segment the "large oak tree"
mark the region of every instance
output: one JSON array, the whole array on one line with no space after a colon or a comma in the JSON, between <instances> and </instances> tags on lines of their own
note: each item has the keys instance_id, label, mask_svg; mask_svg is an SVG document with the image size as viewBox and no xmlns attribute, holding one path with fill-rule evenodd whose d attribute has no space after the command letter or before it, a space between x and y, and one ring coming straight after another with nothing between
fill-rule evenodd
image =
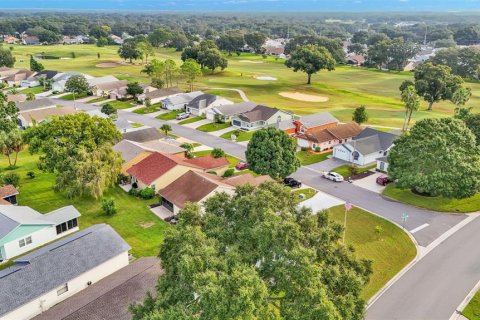
<instances>
[{"instance_id":1,"label":"large oak tree","mask_svg":"<svg viewBox=\"0 0 480 320\"><path fill-rule=\"evenodd\" d=\"M319 47L315 45L305 45L299 47L292 53L290 57L285 63L288 68L292 68L294 72L301 71L307 73L307 84L311 84L311 76L316 73L320 71L325 69L329 71L334 70L335 63L336 63L330 52L324 47Z\"/></svg>"}]
</instances>

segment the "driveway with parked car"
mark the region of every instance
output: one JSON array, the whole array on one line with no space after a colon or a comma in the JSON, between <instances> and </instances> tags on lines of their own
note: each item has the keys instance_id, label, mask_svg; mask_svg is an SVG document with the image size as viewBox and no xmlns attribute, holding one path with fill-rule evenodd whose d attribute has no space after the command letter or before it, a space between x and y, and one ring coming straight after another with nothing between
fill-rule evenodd
<instances>
[{"instance_id":1,"label":"driveway with parked car","mask_svg":"<svg viewBox=\"0 0 480 320\"><path fill-rule=\"evenodd\" d=\"M386 175L385 174L376 172L378 173L376 173L372 174L362 179L356 180L352 180L352 184L359 187L381 194L385 188L386 186L378 184L377 179L382 177Z\"/></svg>"}]
</instances>

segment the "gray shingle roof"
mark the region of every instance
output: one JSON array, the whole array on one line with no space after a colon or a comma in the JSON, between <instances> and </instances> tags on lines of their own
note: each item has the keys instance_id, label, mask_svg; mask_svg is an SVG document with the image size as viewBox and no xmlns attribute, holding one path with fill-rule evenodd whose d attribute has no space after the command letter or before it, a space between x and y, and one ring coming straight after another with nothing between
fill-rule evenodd
<instances>
[{"instance_id":1,"label":"gray shingle roof","mask_svg":"<svg viewBox=\"0 0 480 320\"><path fill-rule=\"evenodd\" d=\"M155 128L141 128L143 129L128 131L130 132L123 133L123 139L124 139L137 142L144 142L161 139L161 138L165 137L164 135Z\"/></svg>"},{"instance_id":2,"label":"gray shingle roof","mask_svg":"<svg viewBox=\"0 0 480 320\"><path fill-rule=\"evenodd\" d=\"M279 111L279 109L269 107L262 105L257 105L254 109L239 116L240 119L247 122L263 121L267 121L269 119Z\"/></svg>"},{"instance_id":3,"label":"gray shingle roof","mask_svg":"<svg viewBox=\"0 0 480 320\"><path fill-rule=\"evenodd\" d=\"M332 115L328 112L321 112L319 113L313 114L301 117L299 120L306 128L311 128L331 123L338 123L339 121Z\"/></svg>"},{"instance_id":4,"label":"gray shingle roof","mask_svg":"<svg viewBox=\"0 0 480 320\"><path fill-rule=\"evenodd\" d=\"M58 224L80 217L80 212L72 205L64 207L63 207L44 215L45 219L54 223Z\"/></svg>"},{"instance_id":5,"label":"gray shingle roof","mask_svg":"<svg viewBox=\"0 0 480 320\"><path fill-rule=\"evenodd\" d=\"M213 108L216 113L226 116L232 116L240 114L253 110L257 105L258 107L258 103L252 102L243 102L241 103L232 104L228 105L224 105L218 106Z\"/></svg>"},{"instance_id":6,"label":"gray shingle roof","mask_svg":"<svg viewBox=\"0 0 480 320\"><path fill-rule=\"evenodd\" d=\"M4 215L0 214L0 239L2 239L4 237L17 227L17 226L21 224Z\"/></svg>"},{"instance_id":7,"label":"gray shingle roof","mask_svg":"<svg viewBox=\"0 0 480 320\"><path fill-rule=\"evenodd\" d=\"M184 92L177 88L161 88L163 89L159 89L151 91L146 93L145 96L151 98L151 99L167 97L173 95L183 93L181 92Z\"/></svg>"},{"instance_id":8,"label":"gray shingle roof","mask_svg":"<svg viewBox=\"0 0 480 320\"><path fill-rule=\"evenodd\" d=\"M83 230L17 259L15 265L0 272L0 316L12 311L40 296L45 293L55 289L84 273L130 249L129 245L109 226L105 224L99 224Z\"/></svg>"},{"instance_id":9,"label":"gray shingle roof","mask_svg":"<svg viewBox=\"0 0 480 320\"><path fill-rule=\"evenodd\" d=\"M193 99L188 103L187 107L198 110L206 108L215 101L217 100L217 96L209 94L203 94L198 96Z\"/></svg>"},{"instance_id":10,"label":"gray shingle roof","mask_svg":"<svg viewBox=\"0 0 480 320\"><path fill-rule=\"evenodd\" d=\"M364 155L386 150L391 147L394 141L397 137L397 135L390 133L370 128L366 128L359 134L353 138L354 141L350 143L354 146L354 148Z\"/></svg>"},{"instance_id":11,"label":"gray shingle roof","mask_svg":"<svg viewBox=\"0 0 480 320\"><path fill-rule=\"evenodd\" d=\"M26 111L44 108L50 107L54 107L57 105L53 101L47 98L43 98L41 99L37 99L33 101L29 101L21 102L17 103L17 107L18 107L20 111Z\"/></svg>"}]
</instances>

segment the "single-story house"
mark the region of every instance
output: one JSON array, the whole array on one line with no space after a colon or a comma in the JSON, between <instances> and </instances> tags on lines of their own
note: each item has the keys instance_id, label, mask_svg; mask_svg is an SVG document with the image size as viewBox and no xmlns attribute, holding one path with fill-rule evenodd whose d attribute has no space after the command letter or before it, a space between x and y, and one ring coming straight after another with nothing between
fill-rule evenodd
<instances>
[{"instance_id":1,"label":"single-story house","mask_svg":"<svg viewBox=\"0 0 480 320\"><path fill-rule=\"evenodd\" d=\"M30 101L21 102L16 104L20 112L30 111L43 109L54 108L56 107L56 103L51 100L52 99L46 98L37 98L36 100Z\"/></svg>"},{"instance_id":2,"label":"single-story house","mask_svg":"<svg viewBox=\"0 0 480 320\"><path fill-rule=\"evenodd\" d=\"M339 144L346 143L350 141L361 132L362 132L363 128L354 122L345 124L338 124L337 126L323 129L310 131L306 133L301 133L296 135L297 143L300 148L309 148L315 150L319 147L321 151L329 150Z\"/></svg>"},{"instance_id":3,"label":"single-story house","mask_svg":"<svg viewBox=\"0 0 480 320\"><path fill-rule=\"evenodd\" d=\"M103 96L107 96L112 99L122 98L126 96L126 92L128 81L126 80L113 80L115 81L108 82L98 83L90 87L92 94L99 97Z\"/></svg>"},{"instance_id":4,"label":"single-story house","mask_svg":"<svg viewBox=\"0 0 480 320\"><path fill-rule=\"evenodd\" d=\"M7 102L13 102L17 103L27 101L27 95L25 94L21 94L21 93L19 94L7 94L6 99L7 97Z\"/></svg>"},{"instance_id":5,"label":"single-story house","mask_svg":"<svg viewBox=\"0 0 480 320\"><path fill-rule=\"evenodd\" d=\"M377 163L376 169L379 171L384 172L388 172L388 168L389 164L388 160L388 156L383 156L376 159Z\"/></svg>"},{"instance_id":6,"label":"single-story house","mask_svg":"<svg viewBox=\"0 0 480 320\"><path fill-rule=\"evenodd\" d=\"M313 131L323 130L324 129L337 127L340 121L328 112L322 112L300 117L293 120L296 128L295 131L296 134L302 134L309 133Z\"/></svg>"},{"instance_id":7,"label":"single-story house","mask_svg":"<svg viewBox=\"0 0 480 320\"><path fill-rule=\"evenodd\" d=\"M242 130L249 131L256 130L268 127L272 127L277 125L283 121L289 120L293 120L293 114L274 108L268 107L263 105L259 105L250 111L233 117L232 122L233 127L238 128Z\"/></svg>"},{"instance_id":8,"label":"single-story house","mask_svg":"<svg viewBox=\"0 0 480 320\"><path fill-rule=\"evenodd\" d=\"M357 66L362 66L365 62L365 58L363 55L359 55L354 53L351 53L347 55L347 64Z\"/></svg>"},{"instance_id":9,"label":"single-story house","mask_svg":"<svg viewBox=\"0 0 480 320\"><path fill-rule=\"evenodd\" d=\"M160 88L162 89L150 90L146 89L144 94L142 94L138 96L138 100L143 102L144 104L146 97L150 98L150 102L151 104L155 104L169 97L184 93L180 89L176 88Z\"/></svg>"},{"instance_id":10,"label":"single-story house","mask_svg":"<svg viewBox=\"0 0 480 320\"><path fill-rule=\"evenodd\" d=\"M231 122L232 118L241 114L248 112L252 110L260 104L253 102L248 102L244 102L224 105L216 106L209 109L206 113L206 118L210 120L215 120L215 116L217 115L223 118L225 122Z\"/></svg>"},{"instance_id":11,"label":"single-story house","mask_svg":"<svg viewBox=\"0 0 480 320\"><path fill-rule=\"evenodd\" d=\"M27 36L23 38L23 44L28 45L39 45L40 43L40 41L38 37L36 36Z\"/></svg>"},{"instance_id":12,"label":"single-story house","mask_svg":"<svg viewBox=\"0 0 480 320\"><path fill-rule=\"evenodd\" d=\"M22 81L34 75L36 72L24 69L9 69L11 70L6 70L1 73L0 74L0 81L7 84L9 86L20 86Z\"/></svg>"},{"instance_id":13,"label":"single-story house","mask_svg":"<svg viewBox=\"0 0 480 320\"><path fill-rule=\"evenodd\" d=\"M19 117L18 115L19 123L19 127L26 128L35 124L36 123L40 123L48 120L55 116L61 117L65 115L74 114L77 112L75 108L71 107L58 107L54 106L54 107L23 111L19 112Z\"/></svg>"},{"instance_id":14,"label":"single-story house","mask_svg":"<svg viewBox=\"0 0 480 320\"><path fill-rule=\"evenodd\" d=\"M54 78L58 73L57 71L48 70L44 70L37 73L26 79L21 81L20 86L26 88L31 87L35 87L40 86L40 82L39 78L43 77L44 79L49 80Z\"/></svg>"},{"instance_id":15,"label":"single-story house","mask_svg":"<svg viewBox=\"0 0 480 320\"><path fill-rule=\"evenodd\" d=\"M196 91L194 92L177 94L166 98L161 100L162 104L162 108L169 110L179 110L186 109L187 105L195 98L203 94L204 93L200 91Z\"/></svg>"},{"instance_id":16,"label":"single-story house","mask_svg":"<svg viewBox=\"0 0 480 320\"><path fill-rule=\"evenodd\" d=\"M362 166L375 163L377 159L386 156L393 145L397 135L391 133L385 132L371 128L366 128L349 142L340 144L334 147L333 152L333 157Z\"/></svg>"},{"instance_id":17,"label":"single-story house","mask_svg":"<svg viewBox=\"0 0 480 320\"><path fill-rule=\"evenodd\" d=\"M12 185L7 185L0 187L0 205L16 205L17 203L17 198L16 198L19 193L17 189Z\"/></svg>"},{"instance_id":18,"label":"single-story house","mask_svg":"<svg viewBox=\"0 0 480 320\"><path fill-rule=\"evenodd\" d=\"M0 261L9 259L25 253L31 250L78 230L78 218L80 214L75 207L71 206L64 207L53 211L47 214L42 214L28 207L24 206L0 205Z\"/></svg>"},{"instance_id":19,"label":"single-story house","mask_svg":"<svg viewBox=\"0 0 480 320\"><path fill-rule=\"evenodd\" d=\"M179 211L184 208L185 204L189 202L193 202L201 204L215 194L224 192L228 194L233 194L235 189L233 186L226 184L215 178L218 177L211 174L189 170L164 188L159 191L159 195L161 196L162 205L174 214L178 214Z\"/></svg>"},{"instance_id":20,"label":"single-story house","mask_svg":"<svg viewBox=\"0 0 480 320\"><path fill-rule=\"evenodd\" d=\"M252 185L250 186L256 187L266 182L272 182L274 181L271 177L267 175L259 176L253 176L252 174L248 173L247 174L243 174L226 178L222 179L223 183L230 185L234 187L241 186L247 184Z\"/></svg>"},{"instance_id":21,"label":"single-story house","mask_svg":"<svg viewBox=\"0 0 480 320\"><path fill-rule=\"evenodd\" d=\"M126 170L155 152L163 153L173 155L177 155L181 156L184 155L185 149L180 147L181 143L180 143L175 140L155 140L142 143L137 142L123 139L119 142L113 146L113 150L121 153L124 163L122 167L122 173L127 174Z\"/></svg>"},{"instance_id":22,"label":"single-story house","mask_svg":"<svg viewBox=\"0 0 480 320\"><path fill-rule=\"evenodd\" d=\"M284 39L267 39L263 47L265 49L265 53L269 55L273 55L278 56L284 55L285 51L285 46L286 40Z\"/></svg>"},{"instance_id":23,"label":"single-story house","mask_svg":"<svg viewBox=\"0 0 480 320\"><path fill-rule=\"evenodd\" d=\"M53 306L83 290L93 284L123 268L129 264L128 252L131 248L111 227L105 224L99 224L88 228L46 246L15 260L13 266L0 271L0 319L30 319L40 314Z\"/></svg>"},{"instance_id":24,"label":"single-story house","mask_svg":"<svg viewBox=\"0 0 480 320\"><path fill-rule=\"evenodd\" d=\"M132 166L126 170L131 178L131 184L136 183L140 189L150 187L157 191L161 190L185 173L190 170L207 172L212 171L221 174L229 167L229 161L225 158L214 158L210 155L191 159L187 159L182 156L169 155L155 152Z\"/></svg>"},{"instance_id":25,"label":"single-story house","mask_svg":"<svg viewBox=\"0 0 480 320\"><path fill-rule=\"evenodd\" d=\"M65 85L68 79L72 76L78 75L82 75L81 73L77 72L66 72L62 73L59 73L52 78L53 82L54 81L51 88L53 92L64 92L65 90Z\"/></svg>"},{"instance_id":26,"label":"single-story house","mask_svg":"<svg viewBox=\"0 0 480 320\"><path fill-rule=\"evenodd\" d=\"M13 36L7 36L3 38L3 42L7 44L15 44L19 42L20 40L17 38Z\"/></svg>"},{"instance_id":27,"label":"single-story house","mask_svg":"<svg viewBox=\"0 0 480 320\"><path fill-rule=\"evenodd\" d=\"M166 137L165 136L165 135L158 130L157 128L147 127L148 128L143 127L141 128L136 129L138 130L133 130L126 132L122 134L122 139L124 140L128 140L141 143L145 142L158 140Z\"/></svg>"},{"instance_id":28,"label":"single-story house","mask_svg":"<svg viewBox=\"0 0 480 320\"><path fill-rule=\"evenodd\" d=\"M225 105L232 105L233 102L222 97L214 95L208 94L203 94L196 97L189 102L186 107L186 111L192 113L190 114L198 116L201 115L205 115L207 111L214 107Z\"/></svg>"}]
</instances>

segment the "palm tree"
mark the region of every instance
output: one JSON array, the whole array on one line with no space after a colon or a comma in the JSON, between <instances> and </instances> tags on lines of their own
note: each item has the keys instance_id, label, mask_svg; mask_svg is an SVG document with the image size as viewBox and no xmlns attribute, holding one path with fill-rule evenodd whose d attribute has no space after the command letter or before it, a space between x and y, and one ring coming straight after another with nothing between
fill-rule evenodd
<instances>
[{"instance_id":1,"label":"palm tree","mask_svg":"<svg viewBox=\"0 0 480 320\"><path fill-rule=\"evenodd\" d=\"M183 143L185 144L180 145L180 147L185 149L185 155L187 158L191 158L192 154L191 154L194 148L194 146L192 144L188 143Z\"/></svg>"},{"instance_id":2,"label":"palm tree","mask_svg":"<svg viewBox=\"0 0 480 320\"><path fill-rule=\"evenodd\" d=\"M168 132L172 131L172 130L171 126L167 124L163 124L160 128L160 130L164 132L167 137L168 137Z\"/></svg>"},{"instance_id":3,"label":"palm tree","mask_svg":"<svg viewBox=\"0 0 480 320\"><path fill-rule=\"evenodd\" d=\"M401 94L401 98L404 103L405 107L405 112L406 112L403 126L402 131L407 131L410 124L411 119L413 112L418 110L420 105L420 97L417 93L415 88L412 84L403 90Z\"/></svg>"},{"instance_id":4,"label":"palm tree","mask_svg":"<svg viewBox=\"0 0 480 320\"><path fill-rule=\"evenodd\" d=\"M27 101L35 101L36 97L34 93L30 92L26 94L27 98Z\"/></svg>"}]
</instances>

